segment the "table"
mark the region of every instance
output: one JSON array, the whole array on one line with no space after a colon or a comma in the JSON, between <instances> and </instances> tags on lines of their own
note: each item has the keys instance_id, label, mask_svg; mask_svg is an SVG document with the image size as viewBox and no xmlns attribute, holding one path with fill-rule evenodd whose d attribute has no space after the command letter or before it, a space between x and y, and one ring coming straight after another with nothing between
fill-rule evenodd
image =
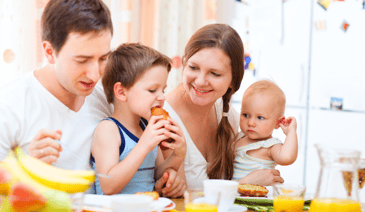
<instances>
[{"instance_id":1,"label":"table","mask_svg":"<svg viewBox=\"0 0 365 212\"><path fill-rule=\"evenodd\" d=\"M178 198L180 199L172 199L172 201L176 204L176 208L175 209L180 212L184 212L185 211L184 204L184 199L182 198ZM249 210L246 212L254 212L254 210Z\"/></svg>"}]
</instances>

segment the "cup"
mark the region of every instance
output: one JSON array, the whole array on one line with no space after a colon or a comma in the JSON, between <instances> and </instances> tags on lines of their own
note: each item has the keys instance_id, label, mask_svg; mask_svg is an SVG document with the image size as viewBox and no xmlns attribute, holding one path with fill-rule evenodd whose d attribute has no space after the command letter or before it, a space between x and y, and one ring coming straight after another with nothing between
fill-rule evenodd
<instances>
[{"instance_id":1,"label":"cup","mask_svg":"<svg viewBox=\"0 0 365 212\"><path fill-rule=\"evenodd\" d=\"M218 205L218 211L220 212L224 212L229 211L229 210L234 204L234 203L237 193L239 183L235 181L226 180L210 179L208 180L203 180L205 198L210 199L217 199Z\"/></svg>"},{"instance_id":2,"label":"cup","mask_svg":"<svg viewBox=\"0 0 365 212\"><path fill-rule=\"evenodd\" d=\"M203 188L188 188L184 193L184 200L185 208L186 212L217 212L218 208L217 203L218 198L209 199L205 197L204 193Z\"/></svg>"},{"instance_id":3,"label":"cup","mask_svg":"<svg viewBox=\"0 0 365 212\"><path fill-rule=\"evenodd\" d=\"M284 211L297 212L301 212L303 211L304 201L304 196L306 188L305 186L293 184L275 184L273 187L273 191L274 199L273 203L275 212L276 211Z\"/></svg>"},{"instance_id":4,"label":"cup","mask_svg":"<svg viewBox=\"0 0 365 212\"><path fill-rule=\"evenodd\" d=\"M153 198L149 196L143 195L131 195L119 194L117 195L113 195L112 202L111 200L112 210L114 212L136 212L134 211L143 212L150 212L151 210L151 205L153 201Z\"/></svg>"}]
</instances>

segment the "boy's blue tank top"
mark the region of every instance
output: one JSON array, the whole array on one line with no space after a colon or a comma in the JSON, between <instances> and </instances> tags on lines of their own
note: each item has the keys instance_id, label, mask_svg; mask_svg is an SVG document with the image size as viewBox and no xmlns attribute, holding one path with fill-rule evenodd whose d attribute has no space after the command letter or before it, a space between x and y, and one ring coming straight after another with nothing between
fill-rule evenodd
<instances>
[{"instance_id":1,"label":"boy's blue tank top","mask_svg":"<svg viewBox=\"0 0 365 212\"><path fill-rule=\"evenodd\" d=\"M136 173L129 183L128 183L120 193L121 194L132 194L138 192L153 191L155 182L154 178L154 174L155 164L157 156L157 146L155 149L148 153L146 157ZM118 126L121 138L121 143L119 153L120 151L119 161L122 161L131 151L138 142L139 139L128 130L118 121L111 117L109 117L104 120L109 120L114 122ZM96 176L95 185L96 194L104 194L100 186L99 178ZM141 118L140 125L143 130L146 129L147 121ZM91 155L92 165L93 169L96 170L95 161Z\"/></svg>"}]
</instances>

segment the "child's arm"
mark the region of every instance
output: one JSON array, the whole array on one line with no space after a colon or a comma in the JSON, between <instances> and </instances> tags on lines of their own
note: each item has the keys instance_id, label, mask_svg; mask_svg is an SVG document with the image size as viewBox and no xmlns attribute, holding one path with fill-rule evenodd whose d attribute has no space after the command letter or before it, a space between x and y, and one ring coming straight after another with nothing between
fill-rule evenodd
<instances>
[{"instance_id":1,"label":"child's arm","mask_svg":"<svg viewBox=\"0 0 365 212\"><path fill-rule=\"evenodd\" d=\"M289 117L281 123L280 122L280 126L286 136L286 138L283 144L275 145L269 149L269 156L272 157L275 162L280 165L289 165L295 162L298 152L298 142L297 135L296 131L297 125L296 119L293 117Z\"/></svg>"},{"instance_id":2,"label":"child's arm","mask_svg":"<svg viewBox=\"0 0 365 212\"><path fill-rule=\"evenodd\" d=\"M174 142L170 143L169 143L165 141L161 142L161 145L170 149L164 151L169 151L171 149L173 150L169 157L168 157L165 161L161 150L159 147L158 157L156 161L155 178L156 179L160 179L163 174L163 173L166 169L171 168L175 170L175 171L179 171L178 170L185 157L186 151L186 143L184 138L184 134L181 128L176 121L175 121L170 118L167 119L171 122L171 124L167 124L163 127L168 131L164 134L170 138L174 139Z\"/></svg>"},{"instance_id":3,"label":"child's arm","mask_svg":"<svg viewBox=\"0 0 365 212\"><path fill-rule=\"evenodd\" d=\"M135 174L149 152L153 150L158 144L158 143L167 138L163 133L168 130L163 129L163 127L169 121L159 120L163 116L153 116L136 146L131 151L126 158L119 162L119 149L121 140L118 128L113 122L107 121L101 122L97 127L94 133L94 137L92 145L92 153L95 160L97 172L103 174L111 176L113 178L99 178L101 187L104 194L110 195L111 194L117 194L128 184Z\"/></svg>"}]
</instances>

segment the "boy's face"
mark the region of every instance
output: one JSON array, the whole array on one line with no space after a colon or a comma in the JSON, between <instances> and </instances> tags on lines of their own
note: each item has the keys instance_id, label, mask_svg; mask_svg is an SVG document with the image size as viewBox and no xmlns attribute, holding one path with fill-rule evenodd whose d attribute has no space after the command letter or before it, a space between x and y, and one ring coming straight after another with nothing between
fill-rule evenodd
<instances>
[{"instance_id":1,"label":"boy's face","mask_svg":"<svg viewBox=\"0 0 365 212\"><path fill-rule=\"evenodd\" d=\"M164 93L168 76L168 72L165 66L156 65L145 71L145 72L136 82L133 86L127 89L127 103L132 113L149 120L151 116L151 109L156 106L162 108L164 104L165 98Z\"/></svg>"},{"instance_id":2,"label":"boy's face","mask_svg":"<svg viewBox=\"0 0 365 212\"><path fill-rule=\"evenodd\" d=\"M244 95L242 102L240 118L240 127L242 132L251 139L256 140L262 140L267 139L272 137L272 133L276 126L280 117L279 107L274 97L264 93L256 93L248 96Z\"/></svg>"},{"instance_id":3,"label":"boy's face","mask_svg":"<svg viewBox=\"0 0 365 212\"><path fill-rule=\"evenodd\" d=\"M110 51L111 34L109 30L104 30L99 33L91 32L84 34L73 32L70 33L64 45L58 53L58 55L54 54L54 67L59 84L54 86L58 86L69 95L80 96L86 96L91 94L96 84L103 74L105 69L106 61Z\"/></svg>"}]
</instances>

